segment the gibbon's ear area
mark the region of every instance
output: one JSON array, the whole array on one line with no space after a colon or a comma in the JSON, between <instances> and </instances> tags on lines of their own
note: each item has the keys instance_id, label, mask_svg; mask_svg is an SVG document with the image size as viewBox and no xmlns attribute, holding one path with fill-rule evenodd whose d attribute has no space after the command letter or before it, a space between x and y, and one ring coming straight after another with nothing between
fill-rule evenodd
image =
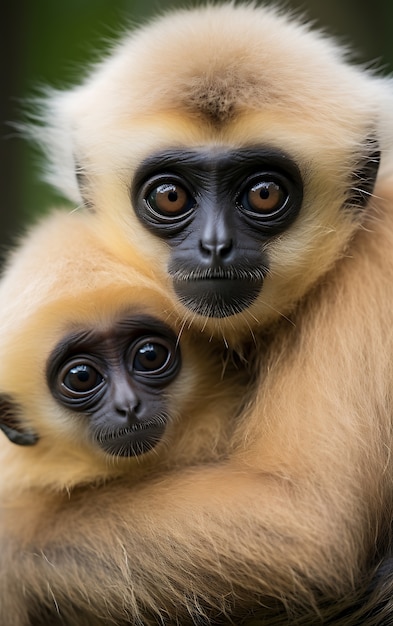
<instances>
[{"instance_id":1,"label":"gibbon's ear area","mask_svg":"<svg viewBox=\"0 0 393 626\"><path fill-rule=\"evenodd\" d=\"M167 242L172 249L168 270L173 280L174 288L181 301L200 312L214 309L216 317L231 315L250 305L258 296L269 268L269 260L264 251L263 244L286 230L295 220L300 212L303 196L303 181L297 164L284 152L265 146L232 149L212 147L202 149L172 149L151 154L138 168L131 187L131 201L139 219L146 228ZM214 289L207 288L210 282L216 283Z\"/></svg>"},{"instance_id":2,"label":"gibbon's ear area","mask_svg":"<svg viewBox=\"0 0 393 626\"><path fill-rule=\"evenodd\" d=\"M350 207L362 209L367 205L374 189L380 165L381 157L381 153L377 138L372 135L365 141L364 148L364 152L358 160L358 165L353 172L352 185L347 203Z\"/></svg>"},{"instance_id":3,"label":"gibbon's ear area","mask_svg":"<svg viewBox=\"0 0 393 626\"><path fill-rule=\"evenodd\" d=\"M19 416L21 412L17 403L8 395L0 393L0 428L12 443L22 446L30 446L34 445L38 442L39 438L37 435L25 429L21 422Z\"/></svg>"},{"instance_id":4,"label":"gibbon's ear area","mask_svg":"<svg viewBox=\"0 0 393 626\"><path fill-rule=\"evenodd\" d=\"M47 384L55 400L69 411L80 415L75 416L78 421L85 417L90 436L106 453L121 456L137 456L150 450L159 443L172 416L172 412L165 390L174 381L181 369L180 351L175 333L161 321L147 315L134 315L119 320L105 330L88 328L63 337L51 353L47 365Z\"/></svg>"}]
</instances>

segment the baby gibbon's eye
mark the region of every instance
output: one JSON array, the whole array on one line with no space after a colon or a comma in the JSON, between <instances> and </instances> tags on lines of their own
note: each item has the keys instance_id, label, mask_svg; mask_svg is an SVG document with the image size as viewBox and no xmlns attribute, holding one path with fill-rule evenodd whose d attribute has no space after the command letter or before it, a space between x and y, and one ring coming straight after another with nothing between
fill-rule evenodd
<instances>
[{"instance_id":1,"label":"baby gibbon's eye","mask_svg":"<svg viewBox=\"0 0 393 626\"><path fill-rule=\"evenodd\" d=\"M163 337L145 337L132 345L127 358L129 372L143 377L148 376L150 380L156 376L158 382L169 381L178 371L180 360L180 355L175 342L172 342Z\"/></svg>"},{"instance_id":2,"label":"baby gibbon's eye","mask_svg":"<svg viewBox=\"0 0 393 626\"><path fill-rule=\"evenodd\" d=\"M157 343L150 343L150 342L141 346L136 352L133 365L134 370L147 371L153 372L154 371L161 370L167 363L170 357L170 353L166 347Z\"/></svg>"},{"instance_id":3,"label":"baby gibbon's eye","mask_svg":"<svg viewBox=\"0 0 393 626\"><path fill-rule=\"evenodd\" d=\"M195 202L194 198L177 182L163 182L151 190L146 197L146 202L150 208L157 213L170 216L172 215L176 216L184 213L191 209L194 206Z\"/></svg>"},{"instance_id":4,"label":"baby gibbon's eye","mask_svg":"<svg viewBox=\"0 0 393 626\"><path fill-rule=\"evenodd\" d=\"M86 362L76 362L70 367L69 363L62 370L60 374L60 380L63 393L71 397L74 397L82 395L88 395L101 386L104 382L104 378L94 366Z\"/></svg>"}]
</instances>

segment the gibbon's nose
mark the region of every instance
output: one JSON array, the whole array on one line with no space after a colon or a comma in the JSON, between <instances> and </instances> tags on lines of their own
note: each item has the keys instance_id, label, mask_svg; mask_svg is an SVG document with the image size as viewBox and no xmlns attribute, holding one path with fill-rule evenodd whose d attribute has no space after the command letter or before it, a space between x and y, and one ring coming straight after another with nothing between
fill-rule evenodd
<instances>
[{"instance_id":1,"label":"gibbon's nose","mask_svg":"<svg viewBox=\"0 0 393 626\"><path fill-rule=\"evenodd\" d=\"M116 407L116 412L118 416L122 419L129 425L139 421L138 412L139 414L140 405L139 403L132 406Z\"/></svg>"},{"instance_id":2,"label":"gibbon's nose","mask_svg":"<svg viewBox=\"0 0 393 626\"><path fill-rule=\"evenodd\" d=\"M128 424L134 423L140 419L139 413L140 415L141 404L137 395L130 385L125 381L118 381L115 387L113 398L113 406L117 416L122 420Z\"/></svg>"},{"instance_id":3,"label":"gibbon's nose","mask_svg":"<svg viewBox=\"0 0 393 626\"><path fill-rule=\"evenodd\" d=\"M223 241L216 241L200 240L200 251L203 258L207 260L213 265L221 265L224 261L228 259L233 249L233 240L229 238Z\"/></svg>"},{"instance_id":4,"label":"gibbon's nose","mask_svg":"<svg viewBox=\"0 0 393 626\"><path fill-rule=\"evenodd\" d=\"M200 230L199 241L199 251L201 256L202 262L207 263L211 266L221 266L227 262L234 248L234 234L228 213L225 209L220 208L217 200L207 207L205 211L201 212L199 226Z\"/></svg>"}]
</instances>

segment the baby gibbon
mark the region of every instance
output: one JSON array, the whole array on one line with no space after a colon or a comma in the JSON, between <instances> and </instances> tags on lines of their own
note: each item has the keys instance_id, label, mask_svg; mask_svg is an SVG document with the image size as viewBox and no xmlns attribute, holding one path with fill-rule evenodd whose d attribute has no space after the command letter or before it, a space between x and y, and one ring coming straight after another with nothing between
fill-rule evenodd
<instances>
[{"instance_id":1,"label":"baby gibbon","mask_svg":"<svg viewBox=\"0 0 393 626\"><path fill-rule=\"evenodd\" d=\"M98 243L84 215L56 212L31 231L24 243L15 251L0 282L0 428L8 437L1 437L2 477L0 487L4 499L31 489L63 491L88 482L101 482L116 475L145 473L149 466L177 465L219 457L229 439L231 420L246 391L245 376L237 366L235 381L229 374L232 366L217 343L195 341L187 330L182 331L170 307L171 302L164 290L143 271L143 262L136 261L133 268L120 263ZM225 422L219 417L222 410Z\"/></svg>"}]
</instances>

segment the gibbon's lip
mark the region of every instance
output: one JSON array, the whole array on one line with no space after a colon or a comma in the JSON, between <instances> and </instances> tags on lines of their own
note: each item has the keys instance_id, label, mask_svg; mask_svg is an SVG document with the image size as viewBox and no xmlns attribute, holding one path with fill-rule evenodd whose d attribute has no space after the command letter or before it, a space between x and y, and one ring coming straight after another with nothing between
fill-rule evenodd
<instances>
[{"instance_id":1,"label":"gibbon's lip","mask_svg":"<svg viewBox=\"0 0 393 626\"><path fill-rule=\"evenodd\" d=\"M204 278L192 278L189 280L180 279L182 280L173 279L173 287L179 299L184 306L193 312L205 317L220 318L229 317L240 313L252 305L258 296L263 286L263 278L262 276L245 279L233 278L228 278L221 276L212 277L211 276Z\"/></svg>"},{"instance_id":2,"label":"gibbon's lip","mask_svg":"<svg viewBox=\"0 0 393 626\"><path fill-rule=\"evenodd\" d=\"M110 455L126 457L137 456L144 454L155 447L161 440L166 428L166 424L160 423L152 424L151 422L147 427L141 423L140 427L136 428L134 424L130 427L119 430L112 431L99 437L99 444L104 451Z\"/></svg>"}]
</instances>

